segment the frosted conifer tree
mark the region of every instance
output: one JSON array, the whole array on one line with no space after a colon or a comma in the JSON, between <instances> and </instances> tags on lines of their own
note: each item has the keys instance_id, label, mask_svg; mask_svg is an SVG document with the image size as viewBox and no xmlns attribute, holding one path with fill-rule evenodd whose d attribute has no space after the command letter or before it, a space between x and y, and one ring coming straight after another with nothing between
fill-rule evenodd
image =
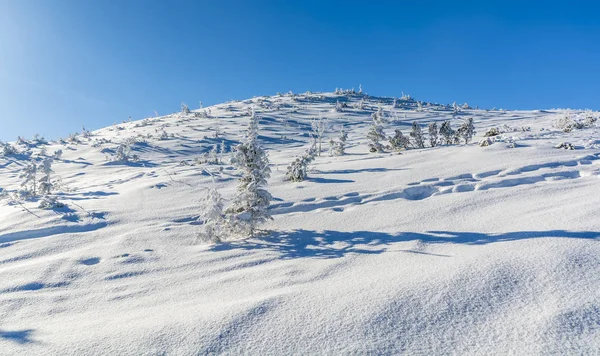
<instances>
[{"instance_id":1,"label":"frosted conifer tree","mask_svg":"<svg viewBox=\"0 0 600 356\"><path fill-rule=\"evenodd\" d=\"M126 143L121 143L117 148L114 155L113 160L115 162L128 162L129 160L130 148L128 144Z\"/></svg>"},{"instance_id":2,"label":"frosted conifer tree","mask_svg":"<svg viewBox=\"0 0 600 356\"><path fill-rule=\"evenodd\" d=\"M471 140L475 132L473 118L468 118L460 127L458 130L458 136L462 138L465 142L465 144L468 144Z\"/></svg>"},{"instance_id":3,"label":"frosted conifer tree","mask_svg":"<svg viewBox=\"0 0 600 356\"><path fill-rule=\"evenodd\" d=\"M286 176L286 180L297 182L303 181L306 179L309 165L315 158L316 152L315 143L301 156L296 158L287 168Z\"/></svg>"},{"instance_id":4,"label":"frosted conifer tree","mask_svg":"<svg viewBox=\"0 0 600 356\"><path fill-rule=\"evenodd\" d=\"M340 141L336 142L334 147L333 148L333 155L338 156L344 155L345 153L345 148L348 135L347 134L343 128L342 128L340 133L339 140Z\"/></svg>"},{"instance_id":5,"label":"frosted conifer tree","mask_svg":"<svg viewBox=\"0 0 600 356\"><path fill-rule=\"evenodd\" d=\"M416 148L424 148L425 146L425 140L424 136L420 127L416 121L414 121L412 125L412 130L410 134L410 136L414 139L415 143Z\"/></svg>"},{"instance_id":6,"label":"frosted conifer tree","mask_svg":"<svg viewBox=\"0 0 600 356\"><path fill-rule=\"evenodd\" d=\"M0 142L0 146L2 147L2 155L6 157L7 156L17 154L17 150L10 144L8 143L4 143Z\"/></svg>"},{"instance_id":7,"label":"frosted conifer tree","mask_svg":"<svg viewBox=\"0 0 600 356\"><path fill-rule=\"evenodd\" d=\"M430 123L428 127L430 143L431 147L433 147L437 146L438 142L438 130L437 123L435 122L431 123Z\"/></svg>"},{"instance_id":8,"label":"frosted conifer tree","mask_svg":"<svg viewBox=\"0 0 600 356\"><path fill-rule=\"evenodd\" d=\"M417 107L416 111L418 112L422 112L423 110L423 106L421 101L417 101Z\"/></svg>"},{"instance_id":9,"label":"frosted conifer tree","mask_svg":"<svg viewBox=\"0 0 600 356\"><path fill-rule=\"evenodd\" d=\"M39 181L39 190L41 195L49 195L54 187L54 183L52 180L52 173L55 173L52 169L53 158L48 157L43 160L39 168L41 171L42 175Z\"/></svg>"},{"instance_id":10,"label":"frosted conifer tree","mask_svg":"<svg viewBox=\"0 0 600 356\"><path fill-rule=\"evenodd\" d=\"M86 129L84 125L82 125L82 134L81 132L82 137L87 138L91 137L91 133L90 131Z\"/></svg>"},{"instance_id":11,"label":"frosted conifer tree","mask_svg":"<svg viewBox=\"0 0 600 356\"><path fill-rule=\"evenodd\" d=\"M366 105L365 101L362 97L354 106L356 109L360 110L364 110Z\"/></svg>"},{"instance_id":12,"label":"frosted conifer tree","mask_svg":"<svg viewBox=\"0 0 600 356\"><path fill-rule=\"evenodd\" d=\"M316 119L316 118L311 120L311 126L312 130L311 135L312 133L313 139L317 144L316 149L317 147L317 155L320 156L322 151L322 143L323 135L326 129L327 124L325 119L321 117L322 118Z\"/></svg>"},{"instance_id":13,"label":"frosted conifer tree","mask_svg":"<svg viewBox=\"0 0 600 356\"><path fill-rule=\"evenodd\" d=\"M203 227L201 235L206 242L218 242L222 241L225 228L223 213L223 206L224 208L223 200L219 192L214 188L209 188L202 205L202 209L200 216L203 220Z\"/></svg>"},{"instance_id":14,"label":"frosted conifer tree","mask_svg":"<svg viewBox=\"0 0 600 356\"><path fill-rule=\"evenodd\" d=\"M243 143L239 144L236 148L233 156L231 162L242 174L237 189L237 193L233 200L231 205L227 210L228 222L231 227L240 233L254 236L257 225L271 218L268 208L272 195L266 190L267 180L270 176L271 171L269 165L269 161L266 153L260 146L258 142L258 119L252 110L252 113Z\"/></svg>"},{"instance_id":15,"label":"frosted conifer tree","mask_svg":"<svg viewBox=\"0 0 600 356\"><path fill-rule=\"evenodd\" d=\"M397 129L396 128L394 137L389 139L390 144L394 150L398 151L404 148L406 150L410 149L410 142L409 138L403 135L401 131L402 130Z\"/></svg>"},{"instance_id":16,"label":"frosted conifer tree","mask_svg":"<svg viewBox=\"0 0 600 356\"><path fill-rule=\"evenodd\" d=\"M181 113L184 114L188 114L190 113L190 109L189 108L186 104L182 102L181 105Z\"/></svg>"},{"instance_id":17,"label":"frosted conifer tree","mask_svg":"<svg viewBox=\"0 0 600 356\"><path fill-rule=\"evenodd\" d=\"M208 155L208 163L213 164L219 164L218 149L218 145L216 144L214 144L212 149L211 150Z\"/></svg>"},{"instance_id":18,"label":"frosted conifer tree","mask_svg":"<svg viewBox=\"0 0 600 356\"><path fill-rule=\"evenodd\" d=\"M457 104L456 105L456 101L455 103L454 101L452 105L454 114L457 114L459 112L459 108Z\"/></svg>"},{"instance_id":19,"label":"frosted conifer tree","mask_svg":"<svg viewBox=\"0 0 600 356\"><path fill-rule=\"evenodd\" d=\"M334 154L334 149L337 143L336 142L332 137L329 141L330 148L329 149L329 156L333 156Z\"/></svg>"},{"instance_id":20,"label":"frosted conifer tree","mask_svg":"<svg viewBox=\"0 0 600 356\"><path fill-rule=\"evenodd\" d=\"M455 140L454 138L455 136L455 131L451 128L450 123L449 121L444 121L441 126L439 132L445 144L453 144Z\"/></svg>"},{"instance_id":21,"label":"frosted conifer tree","mask_svg":"<svg viewBox=\"0 0 600 356\"><path fill-rule=\"evenodd\" d=\"M380 115L381 107L377 113L372 113L372 118L373 122L369 131L367 135L367 139L371 142L368 144L370 152L379 152L379 153L384 151L384 146L379 142L384 139L385 141L386 137L383 131L382 123L382 114Z\"/></svg>"},{"instance_id":22,"label":"frosted conifer tree","mask_svg":"<svg viewBox=\"0 0 600 356\"><path fill-rule=\"evenodd\" d=\"M32 162L26 166L23 171L19 176L19 178L23 179L21 185L28 194L29 195L34 197L37 196L37 185L38 183L37 178L37 174L38 168L36 162Z\"/></svg>"},{"instance_id":23,"label":"frosted conifer tree","mask_svg":"<svg viewBox=\"0 0 600 356\"><path fill-rule=\"evenodd\" d=\"M343 107L339 100L336 100L335 108L334 111L337 112L343 112Z\"/></svg>"}]
</instances>

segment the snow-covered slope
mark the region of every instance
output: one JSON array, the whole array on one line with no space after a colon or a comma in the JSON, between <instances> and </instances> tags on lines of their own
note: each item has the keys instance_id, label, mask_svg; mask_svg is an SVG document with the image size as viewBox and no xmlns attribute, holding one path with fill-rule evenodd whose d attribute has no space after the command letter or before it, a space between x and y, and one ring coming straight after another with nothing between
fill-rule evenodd
<instances>
[{"instance_id":1,"label":"snow-covered slope","mask_svg":"<svg viewBox=\"0 0 600 356\"><path fill-rule=\"evenodd\" d=\"M576 119L599 114L579 111L493 111L464 109L455 116L451 107L425 103L421 112L413 100L399 100L395 109L390 98L328 94L265 97L213 106L207 109L119 124L71 142L31 145L29 152L0 158L0 188L9 193L19 190L20 174L30 155L35 157L44 146L48 155L61 148L64 155L52 166L64 184L57 196L66 208L43 210L32 200L18 203L5 198L0 205L0 355L42 355L353 354L545 354L600 354L600 140L597 126L565 132L551 127L554 121L568 115ZM268 151L273 171L268 188L275 198L270 208L274 220L262 226L269 234L255 239L209 244L198 241L200 204L208 186L216 186L227 200L234 195L238 173L229 165L197 164L194 160L223 140L228 151L239 141L252 105L260 117L260 142ZM414 120L426 130L427 123L451 120L455 129L463 118L474 117L477 134L475 143L409 150L401 153L368 153L366 138L372 112L381 106L389 121L383 128L389 136L398 127L407 135ZM286 165L310 146L310 118L328 118L327 138L337 138L342 125L350 136L346 156L331 157L325 152L315 160L306 182L292 183L284 180ZM140 156L137 162L123 163L109 162L120 143L136 138L131 153ZM479 147L477 141L493 126L506 132L489 147ZM575 151L553 148L565 140L574 145ZM337 100L348 105L341 113L334 110ZM214 138L215 127L220 122L221 138ZM353 108L364 99L364 109Z\"/></svg>"}]
</instances>

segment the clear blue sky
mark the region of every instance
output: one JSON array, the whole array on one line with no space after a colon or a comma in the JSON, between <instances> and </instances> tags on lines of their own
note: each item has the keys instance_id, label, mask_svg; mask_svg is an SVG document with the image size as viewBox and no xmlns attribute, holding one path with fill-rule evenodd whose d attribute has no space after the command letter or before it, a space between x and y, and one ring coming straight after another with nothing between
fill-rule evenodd
<instances>
[{"instance_id":1,"label":"clear blue sky","mask_svg":"<svg viewBox=\"0 0 600 356\"><path fill-rule=\"evenodd\" d=\"M52 138L80 130L82 124L93 130L131 117L135 119L178 111L181 101L196 109L200 100L206 105L278 92L331 91L336 87L351 88L362 84L365 91L372 95L397 96L403 91L419 99L444 103L465 102L483 107L526 108L570 107L600 109L600 5L571 1L468 1L287 1L215 0L209 1L91 0L0 0L0 140L13 140L19 135L29 137L37 132Z\"/></svg>"}]
</instances>

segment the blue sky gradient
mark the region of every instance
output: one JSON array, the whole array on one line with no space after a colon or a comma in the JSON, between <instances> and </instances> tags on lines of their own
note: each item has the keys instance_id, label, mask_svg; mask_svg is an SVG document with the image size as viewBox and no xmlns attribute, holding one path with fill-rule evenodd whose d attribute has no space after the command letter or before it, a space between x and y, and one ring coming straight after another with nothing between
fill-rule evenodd
<instances>
[{"instance_id":1,"label":"blue sky gradient","mask_svg":"<svg viewBox=\"0 0 600 356\"><path fill-rule=\"evenodd\" d=\"M362 86L370 95L399 96L402 91L422 100L444 103L463 102L488 108L534 109L562 107L600 109L600 5L590 2L463 1L379 1L374 4L364 1L251 1L51 0L0 0L0 140L14 140L19 135L29 137L37 132L51 138L63 137L82 128L96 129L131 118L136 119L178 111L181 101L196 109L200 100L206 105L278 92L331 91L338 87L348 88Z\"/></svg>"}]
</instances>

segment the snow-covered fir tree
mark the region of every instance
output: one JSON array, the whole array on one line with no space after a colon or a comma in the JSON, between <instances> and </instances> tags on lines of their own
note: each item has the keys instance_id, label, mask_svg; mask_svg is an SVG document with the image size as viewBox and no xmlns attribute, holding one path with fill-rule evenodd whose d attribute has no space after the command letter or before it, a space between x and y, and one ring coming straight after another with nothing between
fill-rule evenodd
<instances>
[{"instance_id":1,"label":"snow-covered fir tree","mask_svg":"<svg viewBox=\"0 0 600 356\"><path fill-rule=\"evenodd\" d=\"M410 134L410 135L413 139L415 143L415 147L418 148L424 148L425 146L425 140L424 136L420 127L416 121L414 121L412 125L412 130Z\"/></svg>"},{"instance_id":2,"label":"snow-covered fir tree","mask_svg":"<svg viewBox=\"0 0 600 356\"><path fill-rule=\"evenodd\" d=\"M231 162L236 169L241 172L241 176L237 189L237 193L227 211L228 223L234 230L241 234L254 236L257 225L271 218L268 208L272 196L267 190L267 180L270 176L271 171L269 165L269 161L266 153L259 144L258 139L258 120L253 110L243 142L236 147Z\"/></svg>"},{"instance_id":3,"label":"snow-covered fir tree","mask_svg":"<svg viewBox=\"0 0 600 356\"><path fill-rule=\"evenodd\" d=\"M15 147L8 143L4 143L0 142L1 151L0 151L2 155L3 156L7 157L8 156L17 154L17 150Z\"/></svg>"},{"instance_id":4,"label":"snow-covered fir tree","mask_svg":"<svg viewBox=\"0 0 600 356\"><path fill-rule=\"evenodd\" d=\"M428 127L429 137L431 147L433 147L437 146L438 142L438 127L436 122L431 122Z\"/></svg>"},{"instance_id":5,"label":"snow-covered fir tree","mask_svg":"<svg viewBox=\"0 0 600 356\"><path fill-rule=\"evenodd\" d=\"M308 168L310 164L314 161L316 154L316 150L314 142L311 147L305 151L303 155L295 158L293 162L288 165L286 175L286 180L295 182L299 182L304 181L307 177Z\"/></svg>"},{"instance_id":6,"label":"snow-covered fir tree","mask_svg":"<svg viewBox=\"0 0 600 356\"><path fill-rule=\"evenodd\" d=\"M208 156L207 163L214 164L219 164L218 145L216 144L214 144L210 152L209 150Z\"/></svg>"},{"instance_id":7,"label":"snow-covered fir tree","mask_svg":"<svg viewBox=\"0 0 600 356\"><path fill-rule=\"evenodd\" d=\"M182 102L181 105L181 113L184 114L188 114L190 113L190 109L189 108L186 104Z\"/></svg>"},{"instance_id":8,"label":"snow-covered fir tree","mask_svg":"<svg viewBox=\"0 0 600 356\"><path fill-rule=\"evenodd\" d=\"M33 197L37 197L38 173L38 167L35 162L31 162L27 164L19 176L22 179L21 186L26 194Z\"/></svg>"},{"instance_id":9,"label":"snow-covered fir tree","mask_svg":"<svg viewBox=\"0 0 600 356\"><path fill-rule=\"evenodd\" d=\"M465 142L465 144L468 144L471 140L474 134L475 134L474 123L473 118L467 118L462 124L459 128L457 133L459 137L463 139Z\"/></svg>"},{"instance_id":10,"label":"snow-covered fir tree","mask_svg":"<svg viewBox=\"0 0 600 356\"><path fill-rule=\"evenodd\" d=\"M89 138L91 137L91 133L90 131L86 129L84 125L82 125L82 132L81 134L83 138Z\"/></svg>"},{"instance_id":11,"label":"snow-covered fir tree","mask_svg":"<svg viewBox=\"0 0 600 356\"><path fill-rule=\"evenodd\" d=\"M339 100L336 100L336 102L334 110L336 112L343 112L343 107L342 102L341 104Z\"/></svg>"},{"instance_id":12,"label":"snow-covered fir tree","mask_svg":"<svg viewBox=\"0 0 600 356\"><path fill-rule=\"evenodd\" d=\"M311 126L312 130L311 134L313 138L317 144L316 148L317 150L317 155L320 156L322 151L322 144L323 136L326 130L327 120L321 117L318 119L315 118L311 120Z\"/></svg>"},{"instance_id":13,"label":"snow-covered fir tree","mask_svg":"<svg viewBox=\"0 0 600 356\"><path fill-rule=\"evenodd\" d=\"M417 101L417 107L416 111L419 112L423 112L423 106L421 101Z\"/></svg>"},{"instance_id":14,"label":"snow-covered fir tree","mask_svg":"<svg viewBox=\"0 0 600 356\"><path fill-rule=\"evenodd\" d=\"M453 113L456 114L460 111L459 107L456 102L453 102L452 107L453 109Z\"/></svg>"},{"instance_id":15,"label":"snow-covered fir tree","mask_svg":"<svg viewBox=\"0 0 600 356\"><path fill-rule=\"evenodd\" d=\"M159 138L158 136L159 140L168 140L169 138L169 136L167 132L163 129L160 131Z\"/></svg>"},{"instance_id":16,"label":"snow-covered fir tree","mask_svg":"<svg viewBox=\"0 0 600 356\"><path fill-rule=\"evenodd\" d=\"M372 124L367 135L367 139L370 141L368 145L369 147L369 151L374 153L377 152L384 152L384 147L380 141L386 139L385 133L383 131L383 127L382 125L384 120L383 113L380 106L378 112L371 114L372 120Z\"/></svg>"},{"instance_id":17,"label":"snow-covered fir tree","mask_svg":"<svg viewBox=\"0 0 600 356\"><path fill-rule=\"evenodd\" d=\"M366 101L362 98L354 105L355 109L360 110L364 110L366 105Z\"/></svg>"},{"instance_id":18,"label":"snow-covered fir tree","mask_svg":"<svg viewBox=\"0 0 600 356\"><path fill-rule=\"evenodd\" d=\"M219 154L221 161L224 161L223 158L227 152L227 148L224 140L222 140L219 146Z\"/></svg>"},{"instance_id":19,"label":"snow-covered fir tree","mask_svg":"<svg viewBox=\"0 0 600 356\"><path fill-rule=\"evenodd\" d=\"M347 134L343 128L342 128L340 132L339 141L335 142L335 144L333 148L333 152L332 152L334 156L340 156L345 154L345 148L348 135Z\"/></svg>"},{"instance_id":20,"label":"snow-covered fir tree","mask_svg":"<svg viewBox=\"0 0 600 356\"><path fill-rule=\"evenodd\" d=\"M52 175L54 172L52 168L53 159L50 157L46 157L42 162L39 168L41 175L39 182L39 191L41 195L50 195L54 187L54 183L52 179Z\"/></svg>"},{"instance_id":21,"label":"snow-covered fir tree","mask_svg":"<svg viewBox=\"0 0 600 356\"><path fill-rule=\"evenodd\" d=\"M402 149L408 150L411 146L409 138L406 136L404 136L400 129L396 129L394 137L389 138L389 141L392 148L396 151L398 151Z\"/></svg>"},{"instance_id":22,"label":"snow-covered fir tree","mask_svg":"<svg viewBox=\"0 0 600 356\"><path fill-rule=\"evenodd\" d=\"M452 129L449 121L444 121L441 126L439 132L445 144L452 144L455 142L455 138L456 132Z\"/></svg>"},{"instance_id":23,"label":"snow-covered fir tree","mask_svg":"<svg viewBox=\"0 0 600 356\"><path fill-rule=\"evenodd\" d=\"M207 242L220 242L225 238L224 234L226 233L226 226L223 214L224 203L222 197L215 187L208 188L208 190L201 205L202 207L200 217L203 221L202 228L200 235L203 240Z\"/></svg>"},{"instance_id":24,"label":"snow-covered fir tree","mask_svg":"<svg viewBox=\"0 0 600 356\"><path fill-rule=\"evenodd\" d=\"M116 162L124 163L132 161L136 161L140 159L136 154L132 155L131 152L131 145L136 142L134 138L130 138L121 143L116 149L111 161Z\"/></svg>"}]
</instances>

